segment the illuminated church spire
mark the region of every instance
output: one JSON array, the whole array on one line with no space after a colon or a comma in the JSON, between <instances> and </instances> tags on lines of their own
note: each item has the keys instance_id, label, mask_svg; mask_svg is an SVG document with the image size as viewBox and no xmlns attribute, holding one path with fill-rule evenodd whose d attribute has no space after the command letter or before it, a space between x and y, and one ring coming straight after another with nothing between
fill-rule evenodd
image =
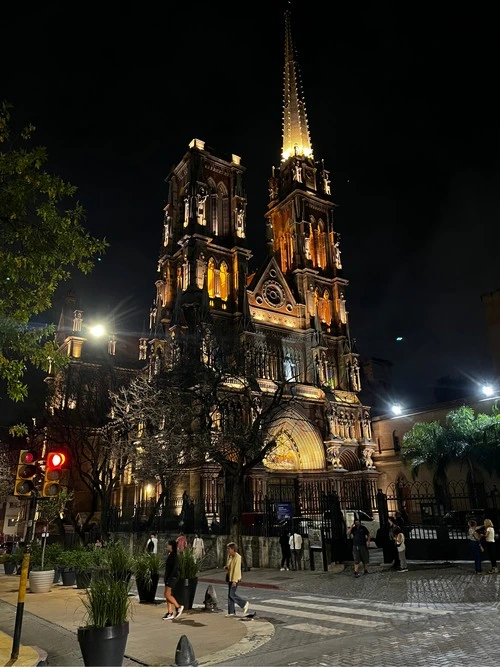
<instances>
[{"instance_id":1,"label":"illuminated church spire","mask_svg":"<svg viewBox=\"0 0 500 667\"><path fill-rule=\"evenodd\" d=\"M291 10L285 10L285 56L284 79L284 103L283 126L283 142L282 159L285 160L294 155L305 157L313 157L306 112L304 95L302 90L300 74L292 38L291 21Z\"/></svg>"}]
</instances>

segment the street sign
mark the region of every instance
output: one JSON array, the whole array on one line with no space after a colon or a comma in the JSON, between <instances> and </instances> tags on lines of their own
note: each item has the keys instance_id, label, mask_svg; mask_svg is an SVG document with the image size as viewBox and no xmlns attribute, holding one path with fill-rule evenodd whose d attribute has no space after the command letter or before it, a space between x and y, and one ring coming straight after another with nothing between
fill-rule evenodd
<instances>
[{"instance_id":1,"label":"street sign","mask_svg":"<svg viewBox=\"0 0 500 667\"><path fill-rule=\"evenodd\" d=\"M292 503L276 503L276 508L277 520L280 521L290 520L292 516Z\"/></svg>"}]
</instances>

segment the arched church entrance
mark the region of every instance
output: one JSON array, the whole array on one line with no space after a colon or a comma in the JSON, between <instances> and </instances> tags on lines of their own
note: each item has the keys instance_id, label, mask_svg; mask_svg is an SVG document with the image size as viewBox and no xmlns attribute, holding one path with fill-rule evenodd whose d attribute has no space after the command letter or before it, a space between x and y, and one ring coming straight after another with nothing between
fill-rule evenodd
<instances>
[{"instance_id":1,"label":"arched church entrance","mask_svg":"<svg viewBox=\"0 0 500 667\"><path fill-rule=\"evenodd\" d=\"M276 440L276 446L265 458L263 462L265 467L269 471L295 472L312 471L322 471L326 470L325 452L322 438L317 428L302 414L298 410L291 409L286 412L273 426L268 435Z\"/></svg>"}]
</instances>

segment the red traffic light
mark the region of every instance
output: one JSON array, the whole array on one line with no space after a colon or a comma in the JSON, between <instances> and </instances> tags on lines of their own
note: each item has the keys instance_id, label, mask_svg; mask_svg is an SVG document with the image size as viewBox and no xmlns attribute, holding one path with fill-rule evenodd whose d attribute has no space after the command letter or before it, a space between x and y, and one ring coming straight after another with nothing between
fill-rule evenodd
<instances>
[{"instance_id":1,"label":"red traffic light","mask_svg":"<svg viewBox=\"0 0 500 667\"><path fill-rule=\"evenodd\" d=\"M19 459L19 464L32 464L35 460L35 454L33 451L29 450L22 450Z\"/></svg>"},{"instance_id":2,"label":"red traffic light","mask_svg":"<svg viewBox=\"0 0 500 667\"><path fill-rule=\"evenodd\" d=\"M66 460L66 454L59 452L50 452L47 456L47 460L46 465L48 470L56 470L62 468Z\"/></svg>"}]
</instances>

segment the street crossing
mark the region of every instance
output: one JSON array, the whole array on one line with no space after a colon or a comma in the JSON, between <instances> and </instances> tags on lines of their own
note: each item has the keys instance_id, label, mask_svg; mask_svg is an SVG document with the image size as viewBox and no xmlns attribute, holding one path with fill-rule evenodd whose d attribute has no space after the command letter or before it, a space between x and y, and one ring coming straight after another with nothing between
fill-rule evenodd
<instances>
[{"instance_id":1,"label":"street crossing","mask_svg":"<svg viewBox=\"0 0 500 667\"><path fill-rule=\"evenodd\" d=\"M316 635L330 636L351 633L356 629L386 629L390 622L402 622L451 614L452 610L413 606L397 605L367 600L348 600L334 597L320 598L308 595L296 595L286 598L272 598L251 602L251 610L266 614L266 616L287 616L290 622L294 619L302 619L299 623L291 622L281 627L289 630Z\"/></svg>"}]
</instances>

